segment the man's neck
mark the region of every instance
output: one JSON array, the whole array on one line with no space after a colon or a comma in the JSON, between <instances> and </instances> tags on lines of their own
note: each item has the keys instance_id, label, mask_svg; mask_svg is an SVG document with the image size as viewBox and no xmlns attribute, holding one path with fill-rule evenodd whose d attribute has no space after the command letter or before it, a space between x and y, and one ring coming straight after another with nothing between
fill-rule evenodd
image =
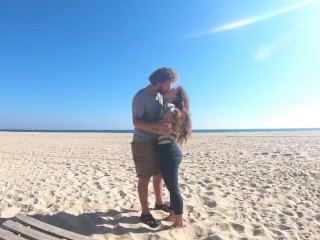
<instances>
[{"instance_id":1,"label":"man's neck","mask_svg":"<svg viewBox=\"0 0 320 240\"><path fill-rule=\"evenodd\" d=\"M149 85L144 89L146 93L150 95L154 95L157 94L158 90L159 89L151 84Z\"/></svg>"}]
</instances>

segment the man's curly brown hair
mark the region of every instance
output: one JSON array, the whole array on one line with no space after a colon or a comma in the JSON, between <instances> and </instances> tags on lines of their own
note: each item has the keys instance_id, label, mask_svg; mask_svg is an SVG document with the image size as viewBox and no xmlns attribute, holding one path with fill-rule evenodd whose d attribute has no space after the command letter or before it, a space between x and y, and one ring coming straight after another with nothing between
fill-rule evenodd
<instances>
[{"instance_id":1,"label":"man's curly brown hair","mask_svg":"<svg viewBox=\"0 0 320 240\"><path fill-rule=\"evenodd\" d=\"M173 83L177 82L178 80L178 76L176 72L172 69L167 67L162 67L157 69L149 76L149 80L153 86L157 84L157 82L163 83L169 80Z\"/></svg>"}]
</instances>

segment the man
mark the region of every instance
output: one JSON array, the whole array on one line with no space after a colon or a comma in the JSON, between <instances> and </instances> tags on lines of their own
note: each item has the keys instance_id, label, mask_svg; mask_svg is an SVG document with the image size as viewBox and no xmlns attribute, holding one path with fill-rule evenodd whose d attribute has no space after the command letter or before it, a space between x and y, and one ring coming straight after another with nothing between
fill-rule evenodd
<instances>
[{"instance_id":1,"label":"man","mask_svg":"<svg viewBox=\"0 0 320 240\"><path fill-rule=\"evenodd\" d=\"M150 75L149 80L151 84L137 92L133 99L132 106L132 111L134 130L133 140L131 145L134 162L138 179L138 193L142 211L140 218L142 222L153 228L160 225L160 221L155 219L151 214L149 210L148 197L148 186L152 175L153 177L153 184L156 200L155 209L162 210L168 212L170 211L168 204L165 204L162 199L163 183L162 177L160 173L160 165L157 150L157 135L167 135L171 133L171 124L158 122L163 106L163 94L170 90L171 83L178 82L178 77L175 71L167 67L163 67L156 70Z\"/></svg>"}]
</instances>

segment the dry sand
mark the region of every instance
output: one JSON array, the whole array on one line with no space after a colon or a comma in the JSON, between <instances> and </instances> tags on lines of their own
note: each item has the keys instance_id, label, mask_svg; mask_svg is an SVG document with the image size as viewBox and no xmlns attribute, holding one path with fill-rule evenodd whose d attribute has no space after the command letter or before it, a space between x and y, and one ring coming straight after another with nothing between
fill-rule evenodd
<instances>
[{"instance_id":1,"label":"dry sand","mask_svg":"<svg viewBox=\"0 0 320 240\"><path fill-rule=\"evenodd\" d=\"M183 229L172 228L169 223L163 222L159 228L153 229L139 222L140 207L137 195L137 183L130 148L131 134L83 133L22 133L0 132L0 224L20 212L57 226L99 239L289 239L320 239L320 132L237 133L211 133L195 134L187 147L183 149L184 157L180 170L180 185L185 204L184 208L187 227ZM150 183L150 207L154 207L154 194ZM160 211L151 211L158 218L162 218L166 215ZM168 199L168 192L164 191L165 199Z\"/></svg>"}]
</instances>

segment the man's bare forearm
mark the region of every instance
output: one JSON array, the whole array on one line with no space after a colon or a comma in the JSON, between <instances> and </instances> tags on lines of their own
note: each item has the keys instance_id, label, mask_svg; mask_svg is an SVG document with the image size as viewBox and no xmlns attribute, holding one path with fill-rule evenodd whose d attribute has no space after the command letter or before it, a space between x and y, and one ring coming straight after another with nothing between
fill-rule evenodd
<instances>
[{"instance_id":1,"label":"man's bare forearm","mask_svg":"<svg viewBox=\"0 0 320 240\"><path fill-rule=\"evenodd\" d=\"M171 130L171 124L166 123L162 122L147 122L142 120L138 118L134 118L133 121L135 128L141 129L160 135L170 134Z\"/></svg>"}]
</instances>

